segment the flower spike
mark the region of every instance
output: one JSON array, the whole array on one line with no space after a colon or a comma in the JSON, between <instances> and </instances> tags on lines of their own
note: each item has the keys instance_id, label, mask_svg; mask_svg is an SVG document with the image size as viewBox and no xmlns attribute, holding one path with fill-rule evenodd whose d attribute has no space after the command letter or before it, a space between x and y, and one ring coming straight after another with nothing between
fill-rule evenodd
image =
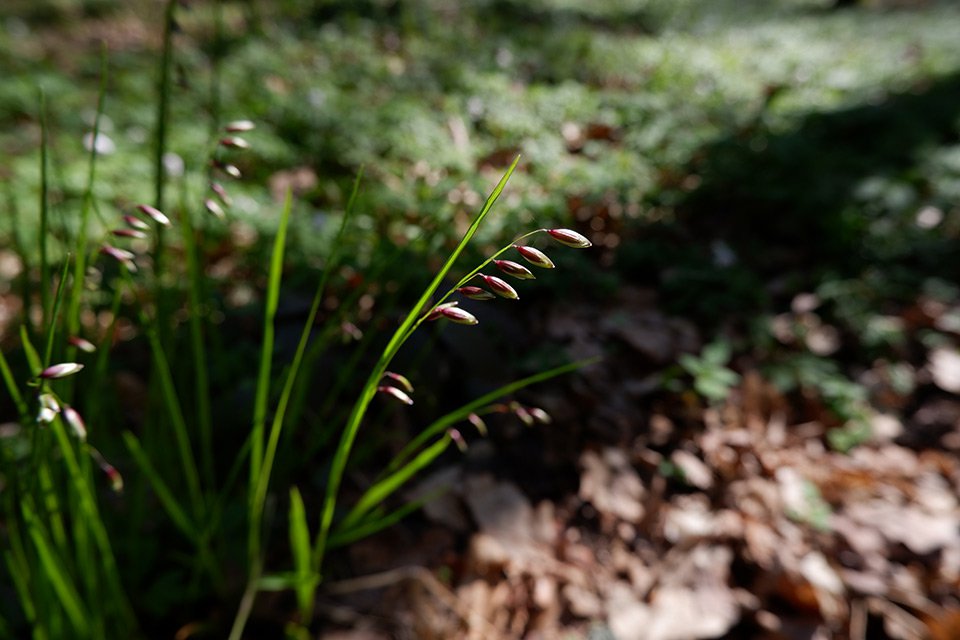
<instances>
[{"instance_id":1,"label":"flower spike","mask_svg":"<svg viewBox=\"0 0 960 640\"><path fill-rule=\"evenodd\" d=\"M593 245L586 237L574 231L567 229L546 229L547 233L556 241L569 247L576 248L588 248Z\"/></svg>"},{"instance_id":2,"label":"flower spike","mask_svg":"<svg viewBox=\"0 0 960 640\"><path fill-rule=\"evenodd\" d=\"M555 265L549 257L539 250L533 247L528 246L514 245L514 246L523 258L529 263L542 268L555 268Z\"/></svg>"},{"instance_id":3,"label":"flower spike","mask_svg":"<svg viewBox=\"0 0 960 640\"><path fill-rule=\"evenodd\" d=\"M396 387L384 385L377 387L377 391L391 396L407 405L412 405L414 402L407 393Z\"/></svg>"},{"instance_id":4,"label":"flower spike","mask_svg":"<svg viewBox=\"0 0 960 640\"><path fill-rule=\"evenodd\" d=\"M535 277L531 271L519 263L507 260L493 260L493 262L500 270L509 275L521 279L534 279Z\"/></svg>"},{"instance_id":5,"label":"flower spike","mask_svg":"<svg viewBox=\"0 0 960 640\"><path fill-rule=\"evenodd\" d=\"M496 294L507 299L518 300L519 297L515 289L505 281L495 276L491 276L480 274L488 287Z\"/></svg>"},{"instance_id":6,"label":"flower spike","mask_svg":"<svg viewBox=\"0 0 960 640\"><path fill-rule=\"evenodd\" d=\"M495 296L491 293L479 287L473 286L464 286L456 290L469 299L481 301L493 299Z\"/></svg>"}]
</instances>

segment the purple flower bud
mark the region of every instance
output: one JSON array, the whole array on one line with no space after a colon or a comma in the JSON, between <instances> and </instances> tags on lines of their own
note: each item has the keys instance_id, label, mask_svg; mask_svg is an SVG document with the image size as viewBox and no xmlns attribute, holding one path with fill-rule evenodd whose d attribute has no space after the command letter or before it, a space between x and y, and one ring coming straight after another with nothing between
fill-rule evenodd
<instances>
[{"instance_id":1,"label":"purple flower bud","mask_svg":"<svg viewBox=\"0 0 960 640\"><path fill-rule=\"evenodd\" d=\"M414 388L408 379L403 375L388 371L384 373L384 377L388 378L398 383L405 389L407 393L414 393Z\"/></svg>"},{"instance_id":2,"label":"purple flower bud","mask_svg":"<svg viewBox=\"0 0 960 640\"><path fill-rule=\"evenodd\" d=\"M170 226L171 223L168 217L156 208L145 204L137 205L137 209L149 217L157 223L163 226Z\"/></svg>"},{"instance_id":3,"label":"purple flower bud","mask_svg":"<svg viewBox=\"0 0 960 640\"><path fill-rule=\"evenodd\" d=\"M225 213L220 205L214 200L210 198L204 200L204 205L208 212L212 214L216 217L221 220L225 219Z\"/></svg>"},{"instance_id":4,"label":"purple flower bud","mask_svg":"<svg viewBox=\"0 0 960 640\"><path fill-rule=\"evenodd\" d=\"M489 292L479 287L473 286L465 286L457 289L457 291L466 297L473 300L478 300L480 301L493 299L495 296Z\"/></svg>"},{"instance_id":5,"label":"purple flower bud","mask_svg":"<svg viewBox=\"0 0 960 640\"><path fill-rule=\"evenodd\" d=\"M470 423L477 429L481 436L485 437L489 434L485 423L480 416L475 413L470 413L467 418Z\"/></svg>"},{"instance_id":6,"label":"purple flower bud","mask_svg":"<svg viewBox=\"0 0 960 640\"><path fill-rule=\"evenodd\" d=\"M493 262L500 270L509 275L521 279L534 279L535 277L531 271L518 263L507 260L494 260Z\"/></svg>"},{"instance_id":7,"label":"purple flower bud","mask_svg":"<svg viewBox=\"0 0 960 640\"><path fill-rule=\"evenodd\" d=\"M588 248L593 244L584 236L574 231L567 229L548 229L547 232L554 240L569 247L576 248Z\"/></svg>"},{"instance_id":8,"label":"purple flower bud","mask_svg":"<svg viewBox=\"0 0 960 640\"><path fill-rule=\"evenodd\" d=\"M117 237L124 238L143 239L147 237L147 234L142 231L137 229L119 228L111 231L112 234Z\"/></svg>"},{"instance_id":9,"label":"purple flower bud","mask_svg":"<svg viewBox=\"0 0 960 640\"><path fill-rule=\"evenodd\" d=\"M87 432L85 424L79 413L69 406L63 406L62 415L67 424L71 427L76 437L81 441L85 441L87 436Z\"/></svg>"},{"instance_id":10,"label":"purple flower bud","mask_svg":"<svg viewBox=\"0 0 960 640\"><path fill-rule=\"evenodd\" d=\"M459 304L457 301L453 301L439 305L435 307L429 312L425 318L426 321L434 321L442 317L443 310L449 308L455 307Z\"/></svg>"},{"instance_id":11,"label":"purple flower bud","mask_svg":"<svg viewBox=\"0 0 960 640\"><path fill-rule=\"evenodd\" d=\"M446 307L440 310L440 315L445 318L457 324L470 325L474 325L478 324L477 318L468 312L457 307Z\"/></svg>"},{"instance_id":12,"label":"purple flower bud","mask_svg":"<svg viewBox=\"0 0 960 640\"><path fill-rule=\"evenodd\" d=\"M555 266L551 259L542 252L534 247L515 245L514 246L523 258L530 263L541 268L554 268Z\"/></svg>"},{"instance_id":13,"label":"purple flower bud","mask_svg":"<svg viewBox=\"0 0 960 640\"><path fill-rule=\"evenodd\" d=\"M87 353L93 353L96 351L96 347L90 341L78 336L71 336L68 340L69 344Z\"/></svg>"},{"instance_id":14,"label":"purple flower bud","mask_svg":"<svg viewBox=\"0 0 960 640\"><path fill-rule=\"evenodd\" d=\"M512 286L503 280L497 277L480 274L488 287L496 294L507 299L518 300L519 296Z\"/></svg>"},{"instance_id":15,"label":"purple flower bud","mask_svg":"<svg viewBox=\"0 0 960 640\"><path fill-rule=\"evenodd\" d=\"M40 377L44 379L57 379L66 377L75 374L84 368L84 364L68 362L54 365L46 368L40 373Z\"/></svg>"},{"instance_id":16,"label":"purple flower bud","mask_svg":"<svg viewBox=\"0 0 960 640\"><path fill-rule=\"evenodd\" d=\"M232 200L229 196L224 187L219 183L215 181L210 183L210 188L221 202L228 207L232 204Z\"/></svg>"},{"instance_id":17,"label":"purple flower bud","mask_svg":"<svg viewBox=\"0 0 960 640\"><path fill-rule=\"evenodd\" d=\"M130 228L143 231L149 230L149 225L140 219L134 216L130 215L124 215L123 218L124 221Z\"/></svg>"},{"instance_id":18,"label":"purple flower bud","mask_svg":"<svg viewBox=\"0 0 960 640\"><path fill-rule=\"evenodd\" d=\"M234 133L247 132L255 129L255 123L249 120L237 120L229 123L224 126L224 130L227 132Z\"/></svg>"},{"instance_id":19,"label":"purple flower bud","mask_svg":"<svg viewBox=\"0 0 960 640\"><path fill-rule=\"evenodd\" d=\"M222 146L235 149L245 150L250 148L249 143L243 138L236 136L228 136L221 139L219 142Z\"/></svg>"},{"instance_id":20,"label":"purple flower bud","mask_svg":"<svg viewBox=\"0 0 960 640\"><path fill-rule=\"evenodd\" d=\"M452 428L448 429L447 433L451 439L457 446L461 452L461 453L465 453L467 450L467 444L462 435L457 429Z\"/></svg>"},{"instance_id":21,"label":"purple flower bud","mask_svg":"<svg viewBox=\"0 0 960 640\"><path fill-rule=\"evenodd\" d=\"M108 245L104 245L100 250L102 254L107 255L122 264L131 271L136 271L137 269L134 260L135 256L131 252Z\"/></svg>"},{"instance_id":22,"label":"purple flower bud","mask_svg":"<svg viewBox=\"0 0 960 640\"><path fill-rule=\"evenodd\" d=\"M412 405L414 402L407 393L395 387L384 385L377 387L377 391L389 395L398 400L408 405Z\"/></svg>"}]
</instances>

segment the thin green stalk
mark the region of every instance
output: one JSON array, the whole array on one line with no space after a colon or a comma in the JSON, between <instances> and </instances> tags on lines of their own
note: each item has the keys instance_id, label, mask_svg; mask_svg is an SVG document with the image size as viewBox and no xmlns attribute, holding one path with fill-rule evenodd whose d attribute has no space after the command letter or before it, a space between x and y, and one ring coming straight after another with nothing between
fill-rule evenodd
<instances>
[{"instance_id":1,"label":"thin green stalk","mask_svg":"<svg viewBox=\"0 0 960 640\"><path fill-rule=\"evenodd\" d=\"M480 212L461 240L404 321L394 334L368 378L347 422L332 461L322 509L319 531L314 545L313 562L314 570L319 572L324 556L327 538L332 524L337 499L348 459L365 413L376 392L379 383L393 358L410 334L410 330L417 322L430 300L501 194L519 161L517 157L488 198Z\"/></svg>"},{"instance_id":2,"label":"thin green stalk","mask_svg":"<svg viewBox=\"0 0 960 640\"><path fill-rule=\"evenodd\" d=\"M42 326L46 326L50 320L49 315L51 301L49 287L49 275L48 238L49 233L48 160L48 128L46 110L46 98L42 89L39 96L40 106L40 112L39 116L41 133L40 152L40 185L39 200L40 222L39 234L41 303L43 314ZM23 303L29 308L29 297Z\"/></svg>"},{"instance_id":3,"label":"thin green stalk","mask_svg":"<svg viewBox=\"0 0 960 640\"><path fill-rule=\"evenodd\" d=\"M199 265L200 260L198 247L194 236L193 219L186 207L186 187L184 182L181 206L182 213L179 219L187 264L189 285L188 290L190 312L189 317L190 340L195 386L196 406L200 440L200 456L204 479L208 487L213 488L215 483L212 420L210 401L210 387L204 331L204 306L202 301L205 297L203 277Z\"/></svg>"}]
</instances>

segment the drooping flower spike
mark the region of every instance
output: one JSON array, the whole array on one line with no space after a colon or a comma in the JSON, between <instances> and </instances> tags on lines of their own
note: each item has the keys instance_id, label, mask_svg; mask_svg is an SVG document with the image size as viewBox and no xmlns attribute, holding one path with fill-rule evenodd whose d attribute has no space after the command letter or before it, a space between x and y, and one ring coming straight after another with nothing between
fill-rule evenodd
<instances>
[{"instance_id":1,"label":"drooping flower spike","mask_svg":"<svg viewBox=\"0 0 960 640\"><path fill-rule=\"evenodd\" d=\"M124 215L123 218L124 222L132 229L143 231L146 231L150 229L149 225L142 220L134 216L130 215Z\"/></svg>"},{"instance_id":2,"label":"drooping flower spike","mask_svg":"<svg viewBox=\"0 0 960 640\"><path fill-rule=\"evenodd\" d=\"M523 258L529 263L542 268L555 268L555 265L549 257L539 250L533 247L520 245L514 245L514 246Z\"/></svg>"},{"instance_id":3,"label":"drooping flower spike","mask_svg":"<svg viewBox=\"0 0 960 640\"><path fill-rule=\"evenodd\" d=\"M473 300L483 301L496 298L493 294L479 287L473 286L464 286L456 290L466 297Z\"/></svg>"},{"instance_id":4,"label":"drooping flower spike","mask_svg":"<svg viewBox=\"0 0 960 640\"><path fill-rule=\"evenodd\" d=\"M103 245L100 250L101 253L110 257L122 264L130 271L138 271L134 261L135 255L131 252L108 245Z\"/></svg>"},{"instance_id":5,"label":"drooping flower spike","mask_svg":"<svg viewBox=\"0 0 960 640\"><path fill-rule=\"evenodd\" d=\"M508 275L521 279L534 279L535 277L531 271L519 263L507 260L493 260L494 265Z\"/></svg>"},{"instance_id":6,"label":"drooping flower spike","mask_svg":"<svg viewBox=\"0 0 960 640\"><path fill-rule=\"evenodd\" d=\"M169 227L171 224L170 219L164 214L156 208L152 206L144 204L137 205L137 209L160 225Z\"/></svg>"},{"instance_id":7,"label":"drooping flower spike","mask_svg":"<svg viewBox=\"0 0 960 640\"><path fill-rule=\"evenodd\" d=\"M83 364L71 362L66 362L53 365L48 367L41 372L39 377L43 379L60 379L75 374L84 368Z\"/></svg>"},{"instance_id":8,"label":"drooping flower spike","mask_svg":"<svg viewBox=\"0 0 960 640\"><path fill-rule=\"evenodd\" d=\"M414 387L406 377L403 375L388 371L384 373L384 377L394 381L398 383L408 393L414 393Z\"/></svg>"},{"instance_id":9,"label":"drooping flower spike","mask_svg":"<svg viewBox=\"0 0 960 640\"><path fill-rule=\"evenodd\" d=\"M569 247L576 248L588 248L593 245L586 237L574 231L567 229L547 229L546 232L556 241Z\"/></svg>"},{"instance_id":10,"label":"drooping flower spike","mask_svg":"<svg viewBox=\"0 0 960 640\"><path fill-rule=\"evenodd\" d=\"M138 229L126 228L120 228L111 230L112 235L122 238L143 239L148 236L145 232Z\"/></svg>"},{"instance_id":11,"label":"drooping flower spike","mask_svg":"<svg viewBox=\"0 0 960 640\"><path fill-rule=\"evenodd\" d=\"M388 395L408 405L412 405L414 402L410 396L402 390L396 387L385 385L377 386L377 391L386 395Z\"/></svg>"},{"instance_id":12,"label":"drooping flower spike","mask_svg":"<svg viewBox=\"0 0 960 640\"><path fill-rule=\"evenodd\" d=\"M479 274L489 288L498 295L507 299L518 300L519 296L514 288L502 279L495 276L490 276L482 274Z\"/></svg>"}]
</instances>

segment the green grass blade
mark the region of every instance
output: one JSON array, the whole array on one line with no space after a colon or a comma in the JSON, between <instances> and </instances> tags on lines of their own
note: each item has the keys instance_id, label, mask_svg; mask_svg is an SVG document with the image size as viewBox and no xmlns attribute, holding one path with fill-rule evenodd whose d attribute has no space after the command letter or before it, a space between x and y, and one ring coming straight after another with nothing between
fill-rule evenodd
<instances>
[{"instance_id":1,"label":"green grass blade","mask_svg":"<svg viewBox=\"0 0 960 640\"><path fill-rule=\"evenodd\" d=\"M20 420L26 423L29 419L29 413L27 405L23 398L8 362L1 349L0 352L0 375L1 373L8 392L16 407Z\"/></svg>"},{"instance_id":2,"label":"green grass blade","mask_svg":"<svg viewBox=\"0 0 960 640\"><path fill-rule=\"evenodd\" d=\"M395 355L409 335L410 330L416 325L429 301L498 199L519 162L519 155L513 162L485 202L481 210L459 243L391 339L368 378L343 431L332 461L322 509L320 526L314 546L314 567L318 572L323 560L327 538L333 521L337 497L350 453L361 423L381 378Z\"/></svg>"},{"instance_id":3,"label":"green grass blade","mask_svg":"<svg viewBox=\"0 0 960 640\"><path fill-rule=\"evenodd\" d=\"M39 355L30 338L25 324L20 324L20 333L21 343L30 368L33 376L37 376L43 370L42 362Z\"/></svg>"},{"instance_id":4,"label":"green grass blade","mask_svg":"<svg viewBox=\"0 0 960 640\"><path fill-rule=\"evenodd\" d=\"M264 312L263 336L261 344L260 359L257 378L251 445L251 475L250 479L251 501L255 493L257 484L260 479L260 471L263 464L265 424L269 392L275 332L274 321L278 304L286 239L286 233L292 206L292 193L288 190L272 252Z\"/></svg>"},{"instance_id":5,"label":"green grass blade","mask_svg":"<svg viewBox=\"0 0 960 640\"><path fill-rule=\"evenodd\" d=\"M409 462L388 476L372 485L361 497L345 517L339 527L343 530L348 530L362 519L369 511L377 506L385 499L406 483L412 476L439 456L442 452L446 450L452 441L449 435L444 434L439 440L422 451Z\"/></svg>"},{"instance_id":6,"label":"green grass blade","mask_svg":"<svg viewBox=\"0 0 960 640\"><path fill-rule=\"evenodd\" d=\"M53 588L63 609L74 628L78 636L87 636L89 632L88 622L89 616L82 603L78 592L70 576L65 573L65 563L57 555L51 545L47 534L43 527L41 522L28 501L23 501L22 506L22 513L45 576Z\"/></svg>"},{"instance_id":7,"label":"green grass blade","mask_svg":"<svg viewBox=\"0 0 960 640\"><path fill-rule=\"evenodd\" d=\"M49 317L47 318L48 324L46 328L47 336L42 367L50 366L53 354L56 332L56 323L62 303L64 294L66 287L66 281L69 268L69 259L67 258L64 262L61 274L53 304L53 308Z\"/></svg>"},{"instance_id":8,"label":"green grass blade","mask_svg":"<svg viewBox=\"0 0 960 640\"><path fill-rule=\"evenodd\" d=\"M290 489L290 504L288 518L290 543L295 575L297 582L296 592L299 609L303 620L309 620L312 614L312 610L314 587L319 581L311 567L311 542L305 509L301 494L295 486Z\"/></svg>"},{"instance_id":9,"label":"green grass blade","mask_svg":"<svg viewBox=\"0 0 960 640\"><path fill-rule=\"evenodd\" d=\"M191 541L195 541L199 538L196 529L185 511L152 464L149 457L143 449L138 439L131 432L123 432L123 437L125 444L139 467L150 483L161 504L175 526Z\"/></svg>"},{"instance_id":10,"label":"green grass blade","mask_svg":"<svg viewBox=\"0 0 960 640\"><path fill-rule=\"evenodd\" d=\"M49 137L46 110L46 96L41 90L39 99L40 103L40 111L39 115L41 135L40 148L40 178L39 201L40 222L39 235L41 304L43 313L42 320L44 326L50 322L49 316L50 308L49 273L48 239L49 233L49 192L48 157Z\"/></svg>"},{"instance_id":11,"label":"green grass blade","mask_svg":"<svg viewBox=\"0 0 960 640\"><path fill-rule=\"evenodd\" d=\"M370 518L347 530L336 529L331 535L328 542L328 548L333 549L341 547L374 534L397 523L408 515L418 510L442 491L436 491L423 498L411 501L391 512L379 518Z\"/></svg>"}]
</instances>

